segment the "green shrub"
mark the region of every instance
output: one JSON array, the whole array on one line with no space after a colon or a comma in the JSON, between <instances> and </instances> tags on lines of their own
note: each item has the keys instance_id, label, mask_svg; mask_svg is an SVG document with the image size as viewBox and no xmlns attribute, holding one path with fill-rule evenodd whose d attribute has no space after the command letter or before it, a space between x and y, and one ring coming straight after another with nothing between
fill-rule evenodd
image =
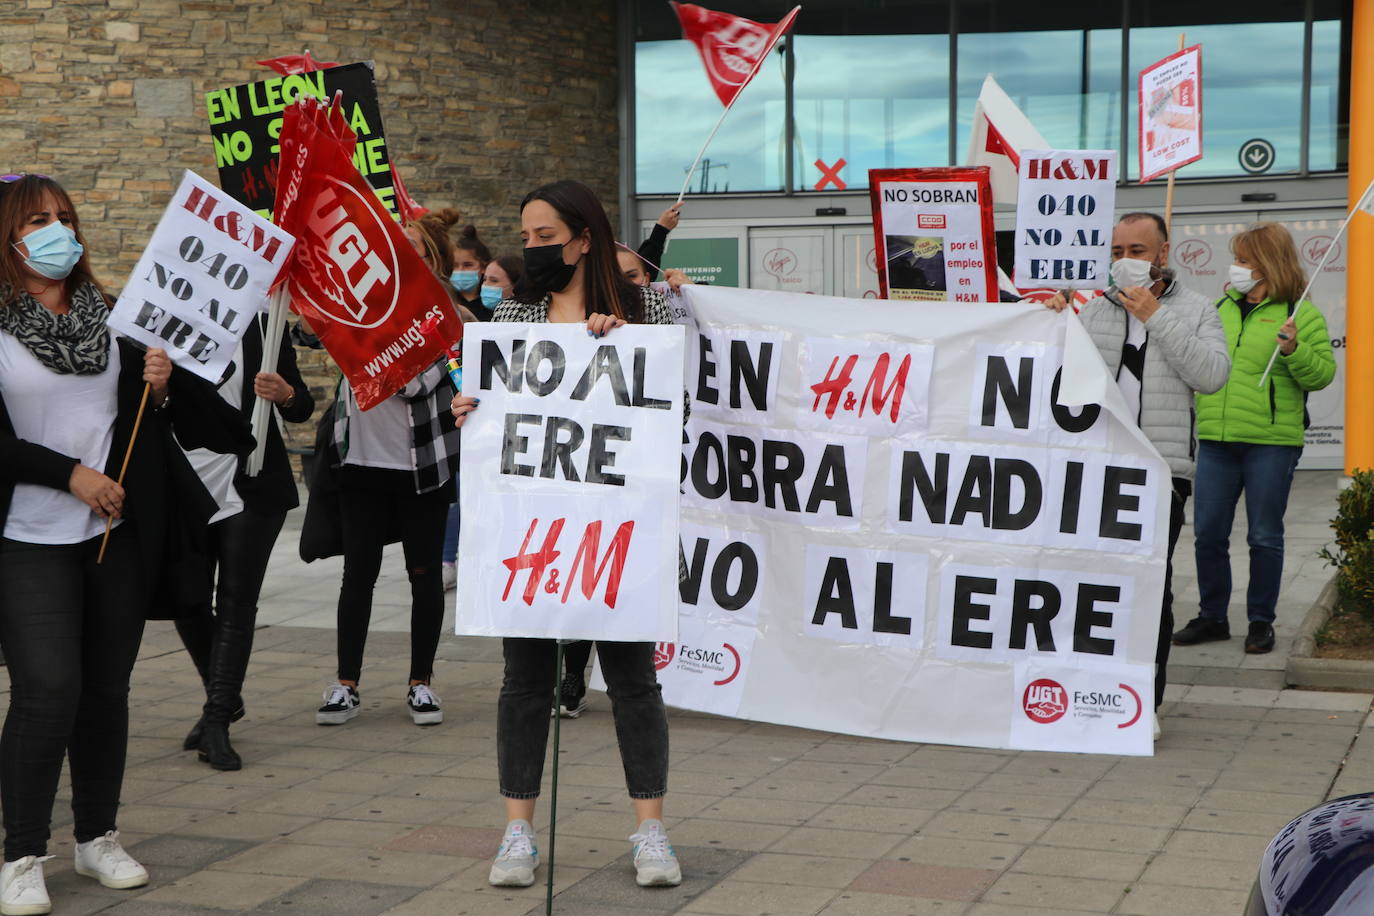
<instances>
[{"instance_id":1,"label":"green shrub","mask_svg":"<svg viewBox=\"0 0 1374 916\"><path fill-rule=\"evenodd\" d=\"M1335 539L1335 552L1329 545L1321 550L1318 555L1337 568L1337 586L1343 607L1357 612L1369 622L1374 623L1374 471L1356 469L1350 486L1341 492L1338 499L1338 513L1331 523Z\"/></svg>"}]
</instances>

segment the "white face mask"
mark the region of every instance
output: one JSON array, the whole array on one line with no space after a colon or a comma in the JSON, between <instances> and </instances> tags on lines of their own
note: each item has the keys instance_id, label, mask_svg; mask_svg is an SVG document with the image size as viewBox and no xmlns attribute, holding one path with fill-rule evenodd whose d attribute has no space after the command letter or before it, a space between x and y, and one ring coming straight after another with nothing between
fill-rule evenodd
<instances>
[{"instance_id":1,"label":"white face mask","mask_svg":"<svg viewBox=\"0 0 1374 916\"><path fill-rule=\"evenodd\" d=\"M1229 285L1239 293L1248 294L1262 278L1254 278L1252 269L1233 264L1229 268Z\"/></svg>"},{"instance_id":2,"label":"white face mask","mask_svg":"<svg viewBox=\"0 0 1374 916\"><path fill-rule=\"evenodd\" d=\"M1151 284L1151 269L1153 265L1149 261L1133 258L1120 258L1112 263L1110 267L1110 274L1113 284L1120 289L1131 287L1143 287Z\"/></svg>"}]
</instances>

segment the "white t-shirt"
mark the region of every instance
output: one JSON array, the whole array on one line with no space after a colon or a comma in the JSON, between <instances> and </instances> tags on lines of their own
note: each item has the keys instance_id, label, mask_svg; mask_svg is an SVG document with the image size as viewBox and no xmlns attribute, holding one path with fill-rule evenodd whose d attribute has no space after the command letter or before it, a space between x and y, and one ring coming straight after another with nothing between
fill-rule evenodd
<instances>
[{"instance_id":1,"label":"white t-shirt","mask_svg":"<svg viewBox=\"0 0 1374 916\"><path fill-rule=\"evenodd\" d=\"M367 411L358 410L349 420L347 452L343 464L348 465L414 471L411 455L412 423L408 400L394 394Z\"/></svg>"},{"instance_id":2,"label":"white t-shirt","mask_svg":"<svg viewBox=\"0 0 1374 916\"><path fill-rule=\"evenodd\" d=\"M17 437L79 460L82 465L103 472L110 453L117 406L117 384L120 368L119 350L112 338L107 369L98 375L59 374L48 369L11 335L0 331L0 389ZM83 502L65 490L29 483L16 483L3 534L4 538L34 544L76 544L102 534L106 523Z\"/></svg>"},{"instance_id":3,"label":"white t-shirt","mask_svg":"<svg viewBox=\"0 0 1374 916\"><path fill-rule=\"evenodd\" d=\"M234 485L234 479L238 464L238 456L231 454L222 454L205 449L186 450L187 459L220 509L210 519L211 524L237 514L243 510L244 504ZM243 348L240 342L233 358L230 377L217 389L220 397L236 410L241 406L243 377L242 372Z\"/></svg>"}]
</instances>

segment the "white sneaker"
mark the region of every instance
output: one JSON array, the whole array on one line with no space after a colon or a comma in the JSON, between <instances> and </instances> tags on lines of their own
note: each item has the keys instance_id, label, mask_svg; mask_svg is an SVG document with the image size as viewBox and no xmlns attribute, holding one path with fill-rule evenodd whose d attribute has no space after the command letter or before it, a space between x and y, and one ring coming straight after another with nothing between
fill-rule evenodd
<instances>
[{"instance_id":1,"label":"white sneaker","mask_svg":"<svg viewBox=\"0 0 1374 916\"><path fill-rule=\"evenodd\" d=\"M496 886L528 887L534 883L534 870L539 864L538 852L534 842L534 833L530 824L524 820L517 819L508 823L499 849L489 874L489 884Z\"/></svg>"},{"instance_id":2,"label":"white sneaker","mask_svg":"<svg viewBox=\"0 0 1374 916\"><path fill-rule=\"evenodd\" d=\"M121 847L116 830L111 830L102 836L88 842L77 844L75 850L75 870L78 875L96 878L104 887L119 889L139 887L147 884L149 879L148 872Z\"/></svg>"},{"instance_id":3,"label":"white sneaker","mask_svg":"<svg viewBox=\"0 0 1374 916\"><path fill-rule=\"evenodd\" d=\"M442 581L444 591L451 591L455 589L457 580L456 565L452 563L444 563L442 566Z\"/></svg>"},{"instance_id":4,"label":"white sneaker","mask_svg":"<svg viewBox=\"0 0 1374 916\"><path fill-rule=\"evenodd\" d=\"M637 872L636 881L639 886L679 886L682 879L679 863L661 822L656 819L648 819L641 823L638 832L629 838L632 843L632 858Z\"/></svg>"},{"instance_id":5,"label":"white sneaker","mask_svg":"<svg viewBox=\"0 0 1374 916\"><path fill-rule=\"evenodd\" d=\"M323 694L324 704L317 710L316 719L318 725L339 725L347 722L358 715L360 711L360 695L354 687L336 683L325 690Z\"/></svg>"},{"instance_id":6,"label":"white sneaker","mask_svg":"<svg viewBox=\"0 0 1374 916\"><path fill-rule=\"evenodd\" d=\"M438 724L443 721L443 714L439 699L429 686L424 684L418 684L410 687L407 696L407 704L413 723L421 726Z\"/></svg>"},{"instance_id":7,"label":"white sneaker","mask_svg":"<svg viewBox=\"0 0 1374 916\"><path fill-rule=\"evenodd\" d=\"M52 908L43 873L42 864L53 856L26 856L12 862L5 862L0 868L0 914L7 916L27 916L50 913Z\"/></svg>"}]
</instances>

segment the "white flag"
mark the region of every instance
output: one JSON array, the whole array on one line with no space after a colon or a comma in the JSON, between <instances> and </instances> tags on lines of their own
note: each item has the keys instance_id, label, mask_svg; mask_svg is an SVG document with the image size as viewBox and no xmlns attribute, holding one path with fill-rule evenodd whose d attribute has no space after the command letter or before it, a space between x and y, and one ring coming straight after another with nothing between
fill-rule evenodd
<instances>
[{"instance_id":1,"label":"white flag","mask_svg":"<svg viewBox=\"0 0 1374 916\"><path fill-rule=\"evenodd\" d=\"M1013 206L1017 200L1019 162L1021 149L1045 149L1051 146L989 73L985 80L975 106L973 125L965 165L990 167L993 202Z\"/></svg>"}]
</instances>

